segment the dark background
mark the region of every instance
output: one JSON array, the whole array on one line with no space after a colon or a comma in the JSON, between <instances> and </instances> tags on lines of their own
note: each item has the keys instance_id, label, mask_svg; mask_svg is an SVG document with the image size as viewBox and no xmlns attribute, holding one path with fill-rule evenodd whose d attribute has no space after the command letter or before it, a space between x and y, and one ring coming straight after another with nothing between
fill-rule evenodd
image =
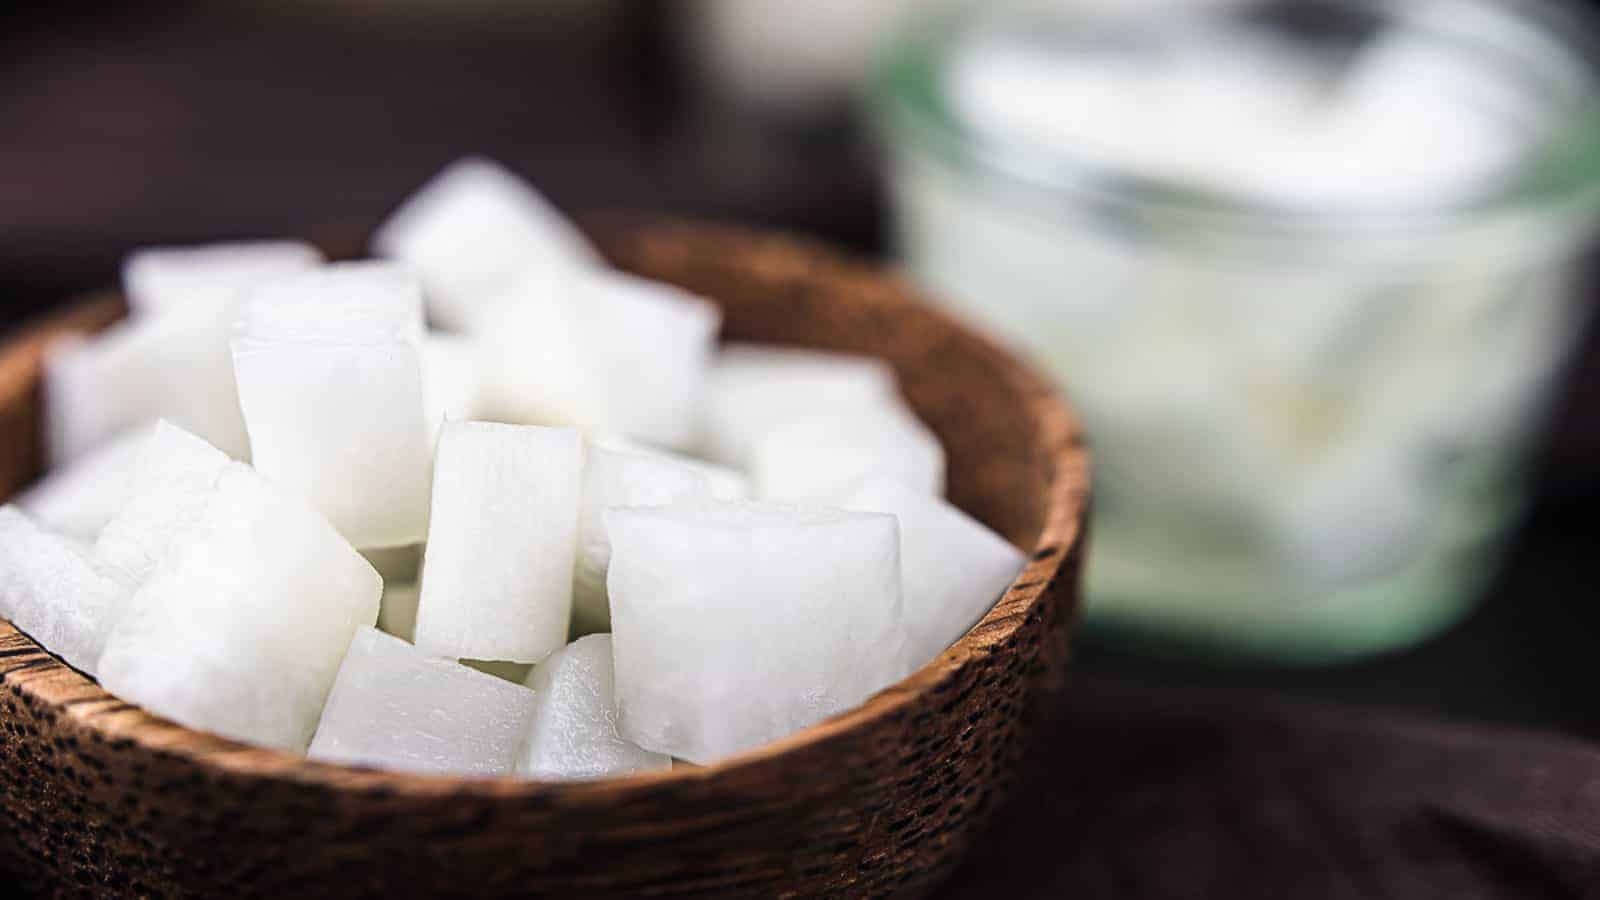
<instances>
[{"instance_id":1,"label":"dark background","mask_svg":"<svg viewBox=\"0 0 1600 900\"><path fill-rule=\"evenodd\" d=\"M349 14L377 4L302 1L276 4L66 3L0 14L0 319L9 326L82 290L112 283L121 254L140 244L286 235L338 239L365 232L391 205L444 163L466 152L484 152L517 169L566 209L647 208L771 225L824 238L868 255L886 252L884 208L874 184L872 155L842 114L825 126L799 127L736 114L701 90L680 48L678 5L668 2L596 2L579 18L530 13L414 18ZM1263 699L1281 697L1600 737L1595 690L1600 654L1600 348L1592 327L1536 459L1537 496L1502 574L1479 612L1447 634L1419 648L1357 664L1308 670L1154 661L1094 647L1081 647L1067 723L1045 743L1058 771L1135 766L1151 742L1216 762L1220 773L1333 754L1392 761L1394 779L1428 784L1405 760L1471 759L1487 785L1506 759L1525 755L1528 737L1398 723L1360 711L1331 712ZM1051 876L1010 872L1008 884L1047 893L1065 883L1099 885L1105 895L1137 895L1139 862L1121 868L1104 861ZM1343 871L1348 860L1290 842L1265 861L1211 846L1206 878L1264 864L1309 873ZM1051 854L1037 837L1041 819L1012 819L977 859L1012 867L1016 854ZM1066 781L1037 775L1033 791L1060 810L1059 795L1107 799L1076 773ZM1239 790L1236 777L1226 789L1189 787L1209 809ZM975 891L994 871L974 862L957 879ZM1057 818L1046 833L1090 841ZM1527 800L1528 783L1511 778L1505 796ZM1183 896L1182 878L1148 895ZM1169 807L1155 807L1169 827L1186 820ZM1184 780L1168 771L1162 782L1182 794ZM1372 796L1398 797L1391 780ZM1335 791L1367 796L1343 782Z\"/></svg>"}]
</instances>

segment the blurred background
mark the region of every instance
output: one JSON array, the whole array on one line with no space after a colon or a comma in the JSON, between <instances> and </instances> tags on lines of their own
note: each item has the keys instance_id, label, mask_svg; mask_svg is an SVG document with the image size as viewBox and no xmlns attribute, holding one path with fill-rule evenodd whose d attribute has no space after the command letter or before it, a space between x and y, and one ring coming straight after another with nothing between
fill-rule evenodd
<instances>
[{"instance_id":1,"label":"blurred background","mask_svg":"<svg viewBox=\"0 0 1600 900\"><path fill-rule=\"evenodd\" d=\"M958 310L1018 339L1047 322L1056 336L1025 348L1064 377L1095 428L1103 469L1096 553L1130 560L1131 577L1094 562L1092 626L1075 671L1091 684L1220 688L1231 696L1309 698L1600 736L1588 664L1600 621L1600 378L1588 189L1598 183L1584 125L1596 60L1581 39L1548 48L1502 21L1423 12L1403 21L1360 2L1297 4L1299 13L1228 1L1016 4L1018 19L961 17L919 0L783 3L772 0L335 0L65 3L0 12L0 315L8 325L116 279L121 255L139 245L298 235L349 245L442 165L468 152L489 155L524 175L568 212L639 208L779 227L910 268ZM1345 468L1340 423L1277 470L1251 455L1277 438L1240 438L1238 429L1302 421L1334 384L1337 423L1359 420L1389 395L1410 397L1374 440L1387 453L1414 420L1473 402L1465 388L1498 364L1514 380L1489 426L1441 450L1430 431L1387 468L1360 454ZM1348 142L1305 143L1280 167L1258 113L1303 79L1320 110L1354 96L1346 82L1371 77L1399 112ZM1290 378L1262 363L1242 376L1270 384L1274 411L1223 409L1240 390L1211 364L1271 350L1295 364L1330 356L1335 364ZM1455 93L1496 100L1487 141L1448 113ZM1443 56L1368 59L1380 36L1416 33ZM1220 553L1232 561L1212 617L1208 596L1178 597ZM1331 335L1348 309L1410 310L1401 326L1379 317ZM1135 302L1151 313L1105 326L1105 309ZM1555 309L1526 335L1512 310ZM1316 314L1275 325L1286 296ZM1258 533L1294 535L1301 545L1264 550ZM1212 554L1189 539L1221 532L1229 546ZM1317 494L1275 506L1285 490L1309 484ZM1409 376L1415 359L1438 365L1426 381ZM1511 332L1524 342L1485 350L1483 342ZM1443 587L1408 573L1411 563L1443 577ZM1091 360L1086 335L1113 351ZM1184 476L1154 486L1140 472Z\"/></svg>"}]
</instances>

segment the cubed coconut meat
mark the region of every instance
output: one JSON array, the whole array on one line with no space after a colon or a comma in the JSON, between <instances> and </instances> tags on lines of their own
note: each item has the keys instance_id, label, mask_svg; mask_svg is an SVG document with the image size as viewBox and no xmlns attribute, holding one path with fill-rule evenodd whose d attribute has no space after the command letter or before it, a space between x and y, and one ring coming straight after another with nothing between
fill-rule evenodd
<instances>
[{"instance_id":1,"label":"cubed coconut meat","mask_svg":"<svg viewBox=\"0 0 1600 900\"><path fill-rule=\"evenodd\" d=\"M134 473L143 445L153 430L152 424L129 429L70 463L49 471L17 497L16 503L43 526L91 544L130 497Z\"/></svg>"},{"instance_id":2,"label":"cubed coconut meat","mask_svg":"<svg viewBox=\"0 0 1600 900\"><path fill-rule=\"evenodd\" d=\"M429 477L432 446L423 408L420 289L414 279L392 264L352 263L328 266L261 285L248 298L233 345L233 359L255 467L265 476L307 498L354 544L362 549L418 543L427 534Z\"/></svg>"},{"instance_id":3,"label":"cubed coconut meat","mask_svg":"<svg viewBox=\"0 0 1600 900\"><path fill-rule=\"evenodd\" d=\"M894 516L808 507L713 503L611 510L605 515L613 551L608 575L619 735L646 749L703 764L784 736L851 707L910 672L909 636L901 602L898 528Z\"/></svg>"},{"instance_id":4,"label":"cubed coconut meat","mask_svg":"<svg viewBox=\"0 0 1600 900\"><path fill-rule=\"evenodd\" d=\"M608 508L626 506L662 506L682 501L714 499L711 482L696 470L665 457L615 450L592 444L586 456L580 512L578 557L574 579L573 629L581 635L610 630L610 618L605 575L611 555L603 514Z\"/></svg>"},{"instance_id":5,"label":"cubed coconut meat","mask_svg":"<svg viewBox=\"0 0 1600 900\"><path fill-rule=\"evenodd\" d=\"M424 282L430 319L439 327L460 331L471 327L482 306L526 270L598 265L598 255L575 227L530 185L497 163L480 157L468 157L450 164L404 202L377 230L371 244L377 256L402 261L417 270Z\"/></svg>"},{"instance_id":6,"label":"cubed coconut meat","mask_svg":"<svg viewBox=\"0 0 1600 900\"><path fill-rule=\"evenodd\" d=\"M358 628L342 663L308 751L312 759L427 773L481 776L511 774L534 712L534 692L448 660L426 655L408 643L370 627Z\"/></svg>"},{"instance_id":7,"label":"cubed coconut meat","mask_svg":"<svg viewBox=\"0 0 1600 900\"><path fill-rule=\"evenodd\" d=\"M315 509L239 463L224 471L203 514L156 565L110 633L98 668L102 685L120 697L187 726L269 747L302 751L308 746L341 662L358 626L375 623L382 587L379 575Z\"/></svg>"},{"instance_id":8,"label":"cubed coconut meat","mask_svg":"<svg viewBox=\"0 0 1600 900\"><path fill-rule=\"evenodd\" d=\"M613 272L593 271L574 273L543 272L527 276L485 314L485 327L478 333L485 349L485 403L494 418L515 422L570 425L595 434L615 433L667 447L683 447L692 440L701 412L705 385L721 317L717 306L670 285Z\"/></svg>"},{"instance_id":9,"label":"cubed coconut meat","mask_svg":"<svg viewBox=\"0 0 1600 900\"><path fill-rule=\"evenodd\" d=\"M845 485L874 472L887 475L920 492L935 497L943 495L946 457L938 438L909 412L890 407L849 417L842 415L790 420L767 430L756 444L751 470L762 499L786 502L822 502Z\"/></svg>"},{"instance_id":10,"label":"cubed coconut meat","mask_svg":"<svg viewBox=\"0 0 1600 900\"><path fill-rule=\"evenodd\" d=\"M431 533L424 552L415 638L418 647L437 656L534 663L566 643L570 621L584 452L581 435L572 429L476 422L447 422L440 435L433 480Z\"/></svg>"},{"instance_id":11,"label":"cubed coconut meat","mask_svg":"<svg viewBox=\"0 0 1600 900\"><path fill-rule=\"evenodd\" d=\"M550 655L529 674L526 684L535 692L535 711L526 742L516 768L518 774L538 779L559 780L605 777L670 767L672 757L644 750L617 734L613 685L612 636L599 634L585 636Z\"/></svg>"},{"instance_id":12,"label":"cubed coconut meat","mask_svg":"<svg viewBox=\"0 0 1600 900\"><path fill-rule=\"evenodd\" d=\"M900 405L896 378L886 362L872 358L834 352L732 342L720 351L709 374L699 448L711 459L744 470L751 466L757 441L772 427L795 418L814 418L821 415L849 417Z\"/></svg>"},{"instance_id":13,"label":"cubed coconut meat","mask_svg":"<svg viewBox=\"0 0 1600 900\"><path fill-rule=\"evenodd\" d=\"M73 667L93 676L110 630L127 605L130 588L94 560L87 548L73 539L40 526L14 505L0 506L0 614Z\"/></svg>"},{"instance_id":14,"label":"cubed coconut meat","mask_svg":"<svg viewBox=\"0 0 1600 900\"><path fill-rule=\"evenodd\" d=\"M841 496L839 504L842 508L891 514L899 520L903 598L914 664L921 665L939 655L985 615L1026 564L1024 552L946 500L911 488L893 478L876 473L861 480Z\"/></svg>"}]
</instances>

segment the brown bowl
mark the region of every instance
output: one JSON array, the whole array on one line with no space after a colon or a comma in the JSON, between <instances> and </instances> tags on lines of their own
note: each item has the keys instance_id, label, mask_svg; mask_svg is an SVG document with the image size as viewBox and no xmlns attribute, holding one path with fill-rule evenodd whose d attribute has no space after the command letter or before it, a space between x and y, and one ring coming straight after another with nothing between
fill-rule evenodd
<instances>
[{"instance_id":1,"label":"brown bowl","mask_svg":"<svg viewBox=\"0 0 1600 900\"><path fill-rule=\"evenodd\" d=\"M782 740L714 765L581 784L398 774L324 764L186 729L116 699L0 619L0 866L58 892L250 896L755 895L922 894L950 870L1003 792L1045 699L1060 683L1075 615L1089 483L1088 461L1074 416L1042 378L995 345L921 302L898 280L805 243L738 229L685 223L621 221L597 229L597 241L619 267L688 287L723 304L728 336L878 354L893 363L911 403L946 444L951 499L1030 552L1032 560L992 611L939 659L852 710ZM99 328L122 314L121 300L105 295L31 328L0 348L0 493L11 495L40 472L43 409L38 385L41 348L55 334Z\"/></svg>"}]
</instances>

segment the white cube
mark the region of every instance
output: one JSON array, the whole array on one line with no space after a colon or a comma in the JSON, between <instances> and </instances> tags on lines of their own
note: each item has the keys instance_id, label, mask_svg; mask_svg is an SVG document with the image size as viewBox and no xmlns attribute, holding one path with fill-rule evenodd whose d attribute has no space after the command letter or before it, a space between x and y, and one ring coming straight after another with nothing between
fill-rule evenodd
<instances>
[{"instance_id":1,"label":"white cube","mask_svg":"<svg viewBox=\"0 0 1600 900\"><path fill-rule=\"evenodd\" d=\"M885 474L930 497L944 494L945 456L939 440L909 412L888 407L851 417L837 416L791 420L767 429L756 445L751 470L761 498L789 502L820 502L838 493L841 487L874 472Z\"/></svg>"},{"instance_id":2,"label":"white cube","mask_svg":"<svg viewBox=\"0 0 1600 900\"><path fill-rule=\"evenodd\" d=\"M903 600L914 665L921 665L936 657L985 615L1026 564L1026 555L1008 541L945 500L908 487L893 478L875 474L860 481L840 498L842 508L892 514L899 520Z\"/></svg>"},{"instance_id":3,"label":"white cube","mask_svg":"<svg viewBox=\"0 0 1600 900\"><path fill-rule=\"evenodd\" d=\"M539 269L526 272L482 305L473 335L480 348L483 405L486 416L509 423L559 425L587 428L604 401L586 358L584 329L575 297L574 277L564 270Z\"/></svg>"},{"instance_id":4,"label":"white cube","mask_svg":"<svg viewBox=\"0 0 1600 900\"><path fill-rule=\"evenodd\" d=\"M756 444L768 429L787 420L822 415L855 415L858 410L873 410L900 404L897 382L890 366L880 360L856 355L754 344L730 343L719 353L709 374L700 441L702 451L711 459L741 468L750 468Z\"/></svg>"},{"instance_id":5,"label":"white cube","mask_svg":"<svg viewBox=\"0 0 1600 900\"><path fill-rule=\"evenodd\" d=\"M579 522L579 543L573 590L573 630L580 634L609 631L610 618L606 587L606 574L611 552L603 515L607 508L629 506L661 506L692 499L714 499L711 482L692 468L661 456L608 449L597 444L589 446L585 463Z\"/></svg>"},{"instance_id":6,"label":"white cube","mask_svg":"<svg viewBox=\"0 0 1600 900\"><path fill-rule=\"evenodd\" d=\"M48 471L16 499L17 504L44 526L82 541L93 542L104 527L128 500L140 452L153 427L146 425L129 429L62 467Z\"/></svg>"},{"instance_id":7,"label":"white cube","mask_svg":"<svg viewBox=\"0 0 1600 900\"><path fill-rule=\"evenodd\" d=\"M122 266L123 287L130 309L139 314L154 314L208 307L223 309L230 307L244 291L265 279L313 267L322 262L322 252L308 243L290 240L219 242L199 245L142 248L129 254Z\"/></svg>"},{"instance_id":8,"label":"white cube","mask_svg":"<svg viewBox=\"0 0 1600 900\"><path fill-rule=\"evenodd\" d=\"M526 270L597 265L598 255L574 226L528 184L498 164L484 158L468 157L448 166L403 203L376 232L371 243L376 255L402 261L414 267L423 277L430 317L440 327L459 330L471 327L482 303Z\"/></svg>"},{"instance_id":9,"label":"white cube","mask_svg":"<svg viewBox=\"0 0 1600 900\"><path fill-rule=\"evenodd\" d=\"M423 409L420 300L415 281L390 265L369 263L329 266L262 285L249 298L232 346L235 371L255 466L263 475L309 499L351 542L360 548L398 546L420 542L427 532L431 444Z\"/></svg>"},{"instance_id":10,"label":"white cube","mask_svg":"<svg viewBox=\"0 0 1600 900\"><path fill-rule=\"evenodd\" d=\"M447 422L440 436L433 481L431 534L425 549L415 638L418 647L432 654L456 658L534 662L566 643L570 619L584 451L582 438L576 430L476 422Z\"/></svg>"},{"instance_id":11,"label":"white cube","mask_svg":"<svg viewBox=\"0 0 1600 900\"><path fill-rule=\"evenodd\" d=\"M620 735L646 749L703 764L747 749L820 721L853 706L907 674L911 667L900 590L899 535L893 515L758 504L696 504L668 507L615 509L606 513L613 554L608 575Z\"/></svg>"},{"instance_id":12,"label":"white cube","mask_svg":"<svg viewBox=\"0 0 1600 900\"><path fill-rule=\"evenodd\" d=\"M558 780L604 777L671 767L671 756L647 751L617 735L613 683L612 638L607 634L585 636L550 655L529 674L526 684L535 691L535 710L528 737L516 767L517 774L539 779Z\"/></svg>"},{"instance_id":13,"label":"white cube","mask_svg":"<svg viewBox=\"0 0 1600 900\"><path fill-rule=\"evenodd\" d=\"M187 726L270 747L302 751L308 745L344 654L358 626L376 622L382 585L378 574L313 508L239 464L222 473L206 513L154 569L108 637L99 668L100 681L110 692Z\"/></svg>"},{"instance_id":14,"label":"white cube","mask_svg":"<svg viewBox=\"0 0 1600 900\"><path fill-rule=\"evenodd\" d=\"M669 285L612 272L590 271L556 276L530 276L484 316L486 399L494 416L512 421L570 425L596 433L616 433L666 446L685 446L693 437L721 316L717 306Z\"/></svg>"},{"instance_id":15,"label":"white cube","mask_svg":"<svg viewBox=\"0 0 1600 900\"><path fill-rule=\"evenodd\" d=\"M198 437L164 420L152 426L140 445L128 489L127 500L101 531L94 545L94 555L127 584L139 586L208 514L216 495L216 487L225 471L242 466Z\"/></svg>"},{"instance_id":16,"label":"white cube","mask_svg":"<svg viewBox=\"0 0 1600 900\"><path fill-rule=\"evenodd\" d=\"M163 417L200 436L236 458L247 458L249 446L240 412L228 342L229 319L226 312L208 308L123 320L92 336L68 338L50 344L43 361L50 464L59 465L79 457L130 428Z\"/></svg>"},{"instance_id":17,"label":"white cube","mask_svg":"<svg viewBox=\"0 0 1600 900\"><path fill-rule=\"evenodd\" d=\"M685 447L693 440L702 411L706 384L722 314L717 305L670 285L612 271L589 275L578 295L585 326L588 358L608 404L591 429L619 433L662 446Z\"/></svg>"},{"instance_id":18,"label":"white cube","mask_svg":"<svg viewBox=\"0 0 1600 900\"><path fill-rule=\"evenodd\" d=\"M713 499L725 501L747 500L753 497L754 489L749 476L741 470L697 457L616 435L604 435L593 439L593 445L609 450L654 456L669 460L692 469L709 480Z\"/></svg>"},{"instance_id":19,"label":"white cube","mask_svg":"<svg viewBox=\"0 0 1600 900\"><path fill-rule=\"evenodd\" d=\"M344 658L307 755L316 760L426 773L484 776L509 774L514 768L534 710L535 694L526 688L470 669L453 661L428 656L406 642L368 627L358 629Z\"/></svg>"},{"instance_id":20,"label":"white cube","mask_svg":"<svg viewBox=\"0 0 1600 900\"><path fill-rule=\"evenodd\" d=\"M127 605L130 588L98 565L85 548L72 539L42 528L13 505L0 506L0 614L76 669L93 675L110 630Z\"/></svg>"}]
</instances>

